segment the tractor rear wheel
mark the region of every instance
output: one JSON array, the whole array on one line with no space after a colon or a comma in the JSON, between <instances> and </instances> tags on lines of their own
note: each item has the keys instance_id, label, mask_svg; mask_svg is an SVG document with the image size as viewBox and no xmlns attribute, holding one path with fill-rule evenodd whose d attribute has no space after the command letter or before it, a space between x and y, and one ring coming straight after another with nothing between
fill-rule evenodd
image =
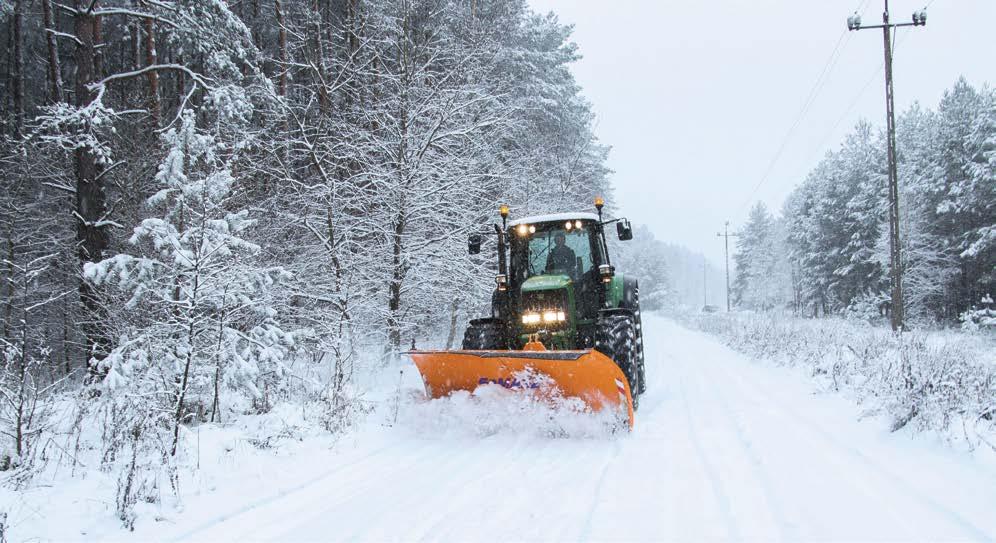
<instances>
[{"instance_id":1,"label":"tractor rear wheel","mask_svg":"<svg viewBox=\"0 0 996 543\"><path fill-rule=\"evenodd\" d=\"M462 344L463 350L503 350L507 349L506 335L506 328L503 322L499 320L490 318L471 320L465 332Z\"/></svg>"},{"instance_id":2,"label":"tractor rear wheel","mask_svg":"<svg viewBox=\"0 0 996 543\"><path fill-rule=\"evenodd\" d=\"M621 307L628 309L633 313L636 332L636 362L639 373L639 388L636 394L643 394L646 390L645 366L644 361L644 346L638 280L627 277L624 284L624 294L623 299L620 304Z\"/></svg>"},{"instance_id":3,"label":"tractor rear wheel","mask_svg":"<svg viewBox=\"0 0 996 543\"><path fill-rule=\"evenodd\" d=\"M635 301L634 305L636 336L636 356L639 375L639 388L638 393L643 394L646 390L645 365L645 353L643 335L641 312L639 302L639 287L636 286L634 294Z\"/></svg>"},{"instance_id":4,"label":"tractor rear wheel","mask_svg":"<svg viewBox=\"0 0 996 543\"><path fill-rule=\"evenodd\" d=\"M595 349L613 360L620 368L626 377L630 388L634 411L638 408L638 399L641 390L638 351L637 333L634 316L626 314L600 315L598 322L595 337Z\"/></svg>"}]
</instances>

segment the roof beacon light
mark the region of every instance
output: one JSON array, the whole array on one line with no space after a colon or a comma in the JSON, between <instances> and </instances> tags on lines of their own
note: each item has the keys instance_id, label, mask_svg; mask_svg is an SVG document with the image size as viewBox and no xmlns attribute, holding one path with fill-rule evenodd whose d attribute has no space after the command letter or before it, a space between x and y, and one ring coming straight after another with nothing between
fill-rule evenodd
<instances>
[{"instance_id":1,"label":"roof beacon light","mask_svg":"<svg viewBox=\"0 0 996 543\"><path fill-rule=\"evenodd\" d=\"M501 204L499 208L499 212L501 217L503 218L507 218L509 214L510 210L509 206L506 204Z\"/></svg>"},{"instance_id":2,"label":"roof beacon light","mask_svg":"<svg viewBox=\"0 0 996 543\"><path fill-rule=\"evenodd\" d=\"M604 205L604 199L600 196L596 196L594 200L594 204L597 210L600 211Z\"/></svg>"}]
</instances>

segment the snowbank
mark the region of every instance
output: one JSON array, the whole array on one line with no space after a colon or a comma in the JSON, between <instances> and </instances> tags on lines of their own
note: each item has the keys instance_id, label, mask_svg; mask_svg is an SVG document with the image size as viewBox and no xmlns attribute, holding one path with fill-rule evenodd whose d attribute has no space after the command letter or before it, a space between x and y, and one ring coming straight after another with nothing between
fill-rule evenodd
<instances>
[{"instance_id":1,"label":"snowbank","mask_svg":"<svg viewBox=\"0 0 996 543\"><path fill-rule=\"evenodd\" d=\"M0 472L0 540L159 540L176 538L308 487L372 450L398 443L462 444L486 438L494 442L528 444L552 439L567 446L580 440L617 440L621 422L615 413L592 414L579 399L517 395L497 385L482 385L474 395L458 393L444 399L428 400L415 367L406 359L388 366L363 362L343 398L335 401L314 391L285 394L266 413L258 413L248 404L226 413L224 423L199 422L182 426L177 454L168 456L169 431L155 426L139 428L131 417L119 420L123 413L108 395L96 399L70 393L54 398L40 443L20 469ZM301 381L324 381L320 376L301 373Z\"/></svg>"},{"instance_id":2,"label":"snowbank","mask_svg":"<svg viewBox=\"0 0 996 543\"><path fill-rule=\"evenodd\" d=\"M721 337L727 345L755 359L768 360L780 365L805 368L823 389L845 392L866 408L866 415L883 414L891 418L893 431L908 427L912 431L938 430L949 439L963 441L972 449L981 444L996 449L996 349L991 338L952 331L908 332L901 335L863 323L841 319L804 319L778 314L735 313L729 314L685 314L675 316L689 326Z\"/></svg>"}]
</instances>

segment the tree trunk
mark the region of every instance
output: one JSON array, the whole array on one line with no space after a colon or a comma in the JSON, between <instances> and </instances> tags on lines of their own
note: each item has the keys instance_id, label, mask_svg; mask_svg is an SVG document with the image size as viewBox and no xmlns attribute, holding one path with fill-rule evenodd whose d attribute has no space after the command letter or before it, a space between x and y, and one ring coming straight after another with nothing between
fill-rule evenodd
<instances>
[{"instance_id":1,"label":"tree trunk","mask_svg":"<svg viewBox=\"0 0 996 543\"><path fill-rule=\"evenodd\" d=\"M286 28L281 5L281 0L274 0L274 11L276 20L278 27L278 55L279 63L278 68L279 72L278 85L278 92L281 97L285 97L287 88L288 55L287 52L287 39Z\"/></svg>"},{"instance_id":2,"label":"tree trunk","mask_svg":"<svg viewBox=\"0 0 996 543\"><path fill-rule=\"evenodd\" d=\"M225 311L221 310L218 326L218 334L215 357L215 371L213 379L213 389L212 412L210 422L221 422L219 410L220 400L220 380L222 372L222 361L221 352L223 341L224 331ZM227 297L227 287L224 295Z\"/></svg>"},{"instance_id":3,"label":"tree trunk","mask_svg":"<svg viewBox=\"0 0 996 543\"><path fill-rule=\"evenodd\" d=\"M94 81L98 80L102 78L104 73L104 60L103 47L107 44L104 44L102 36L102 17L98 16L92 16L93 26L93 37L94 51L93 55L94 65ZM96 2L94 2L93 10L96 10Z\"/></svg>"},{"instance_id":4,"label":"tree trunk","mask_svg":"<svg viewBox=\"0 0 996 543\"><path fill-rule=\"evenodd\" d=\"M188 349L185 356L184 368L177 395L174 424L173 440L171 450L171 456L175 456L177 448L179 435L179 428L182 422L185 397L189 382L190 371L193 360L193 345L195 345L195 324L194 317L190 314L186 315L188 320L187 331L188 337L187 339ZM190 296L190 307L195 308L198 306L198 293L199 283L198 278L195 274L192 292Z\"/></svg>"},{"instance_id":5,"label":"tree trunk","mask_svg":"<svg viewBox=\"0 0 996 543\"><path fill-rule=\"evenodd\" d=\"M14 113L14 128L16 135L21 132L24 116L24 75L23 38L22 32L23 26L23 0L14 0L12 19L13 48L12 81L12 94Z\"/></svg>"},{"instance_id":6,"label":"tree trunk","mask_svg":"<svg viewBox=\"0 0 996 543\"><path fill-rule=\"evenodd\" d=\"M403 235L405 227L405 216L403 208L396 221L392 238L392 277L389 287L388 343L391 359L400 351L401 339L401 323L400 318L401 296L401 290L405 272L402 260L403 244Z\"/></svg>"},{"instance_id":7,"label":"tree trunk","mask_svg":"<svg viewBox=\"0 0 996 543\"><path fill-rule=\"evenodd\" d=\"M52 9L51 0L42 0L43 14L46 37L48 60L50 90L51 94L50 99L51 103L58 103L63 101L63 86L57 39L54 33L57 30Z\"/></svg>"},{"instance_id":8,"label":"tree trunk","mask_svg":"<svg viewBox=\"0 0 996 543\"><path fill-rule=\"evenodd\" d=\"M11 328L11 320L13 315L14 293L15 288L14 275L14 258L15 254L14 233L14 221L12 220L7 239L7 243L6 268L4 278L4 283L0 288L6 285L6 288L0 292L3 292L5 300L2 327L0 338L7 338Z\"/></svg>"},{"instance_id":9,"label":"tree trunk","mask_svg":"<svg viewBox=\"0 0 996 543\"><path fill-rule=\"evenodd\" d=\"M63 312L62 335L62 353L65 372L65 375L69 375L72 371L69 341L69 332L70 328L69 317L69 311L67 310Z\"/></svg>"},{"instance_id":10,"label":"tree trunk","mask_svg":"<svg viewBox=\"0 0 996 543\"><path fill-rule=\"evenodd\" d=\"M259 0L251 0L252 20L249 26L253 42L258 44L262 43L261 36L259 29L259 17L260 13L259 6Z\"/></svg>"},{"instance_id":11,"label":"tree trunk","mask_svg":"<svg viewBox=\"0 0 996 543\"><path fill-rule=\"evenodd\" d=\"M131 34L130 47L131 45L131 70L137 70L143 67L141 51L143 39L143 32L144 20L137 18L133 18L129 25L129 31ZM132 6L138 7L138 0L132 0Z\"/></svg>"},{"instance_id":12,"label":"tree trunk","mask_svg":"<svg viewBox=\"0 0 996 543\"><path fill-rule=\"evenodd\" d=\"M176 102L178 106L180 102L185 94L186 84L186 74L182 71L177 73L176 80L176 89L175 94L177 98ZM178 64L184 64L184 60L182 54L173 61Z\"/></svg>"},{"instance_id":13,"label":"tree trunk","mask_svg":"<svg viewBox=\"0 0 996 543\"><path fill-rule=\"evenodd\" d=\"M451 305L451 316L448 336L447 339L445 349L449 351L452 347L456 336L459 303L458 299L454 299Z\"/></svg>"},{"instance_id":14,"label":"tree trunk","mask_svg":"<svg viewBox=\"0 0 996 543\"><path fill-rule=\"evenodd\" d=\"M324 48L322 36L322 19L321 8L319 0L313 0L312 7L314 14L314 22L313 24L315 53L316 57L315 62L318 74L319 109L323 116L328 113L329 105L329 94L326 86L327 82L324 54Z\"/></svg>"},{"instance_id":15,"label":"tree trunk","mask_svg":"<svg viewBox=\"0 0 996 543\"><path fill-rule=\"evenodd\" d=\"M192 356L189 352L186 356L182 378L178 392L174 423L173 439L171 449L171 456L175 456L178 444L179 428L182 422L184 402L189 379L189 373L192 362ZM193 336L193 330L191 325L190 335Z\"/></svg>"},{"instance_id":16,"label":"tree trunk","mask_svg":"<svg viewBox=\"0 0 996 543\"><path fill-rule=\"evenodd\" d=\"M24 428L31 420L25 421L26 416L30 419L30 412L25 414L25 407L29 400L27 396L27 365L28 331L30 327L27 308L23 308L21 313L21 349L18 364L16 368L18 376L18 398L16 410L16 455L23 460L24 446ZM24 273L22 279L22 290L26 291L28 287L29 277L28 273Z\"/></svg>"},{"instance_id":17,"label":"tree trunk","mask_svg":"<svg viewBox=\"0 0 996 543\"><path fill-rule=\"evenodd\" d=\"M149 107L151 119L151 123L153 130L158 129L161 122L161 103L159 95L159 80L157 70L150 70L147 74L149 101ZM146 53L146 66L152 66L158 63L154 20L151 18L144 18L144 33Z\"/></svg>"},{"instance_id":18,"label":"tree trunk","mask_svg":"<svg viewBox=\"0 0 996 543\"><path fill-rule=\"evenodd\" d=\"M357 33L358 23L357 11L358 11L358 0L348 0L348 7L347 5L349 24L347 30L347 42L349 54L352 55L357 52L359 45L359 38Z\"/></svg>"},{"instance_id":19,"label":"tree trunk","mask_svg":"<svg viewBox=\"0 0 996 543\"><path fill-rule=\"evenodd\" d=\"M100 262L108 243L105 231L98 223L106 213L106 199L103 182L100 178L100 168L92 149L82 145L74 151L74 165L76 185L77 256L81 269L87 262ZM96 71L99 65L95 48L95 41L98 35L96 19L87 10L89 2L85 0L76 0L74 22L77 44L75 52L76 70L76 105L84 108L96 98L89 86L97 77ZM109 343L104 332L104 316L98 295L94 287L80 276L79 293L83 309L81 325L85 338L88 373L88 377L91 381L100 376L99 364L108 352Z\"/></svg>"}]
</instances>

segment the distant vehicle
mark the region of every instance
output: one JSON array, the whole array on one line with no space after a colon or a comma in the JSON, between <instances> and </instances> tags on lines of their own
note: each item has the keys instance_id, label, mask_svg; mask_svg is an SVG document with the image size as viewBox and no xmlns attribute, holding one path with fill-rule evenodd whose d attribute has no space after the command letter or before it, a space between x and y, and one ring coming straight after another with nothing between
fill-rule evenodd
<instances>
[{"instance_id":1,"label":"distant vehicle","mask_svg":"<svg viewBox=\"0 0 996 543\"><path fill-rule=\"evenodd\" d=\"M704 313L715 313L719 311L719 307L714 305L708 305L708 304L703 306L701 312Z\"/></svg>"}]
</instances>

